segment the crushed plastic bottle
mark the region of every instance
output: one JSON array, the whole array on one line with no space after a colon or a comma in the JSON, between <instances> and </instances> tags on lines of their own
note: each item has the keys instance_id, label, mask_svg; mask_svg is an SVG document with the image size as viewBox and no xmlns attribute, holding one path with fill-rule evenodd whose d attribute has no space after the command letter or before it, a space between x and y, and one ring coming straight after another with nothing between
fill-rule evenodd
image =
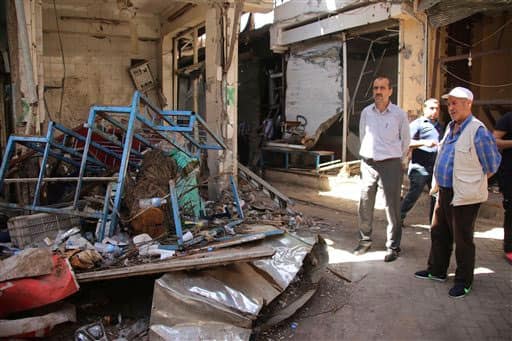
<instances>
[{"instance_id":1,"label":"crushed plastic bottle","mask_svg":"<svg viewBox=\"0 0 512 341\"><path fill-rule=\"evenodd\" d=\"M120 255L123 251L119 246L110 244L106 244L97 242L94 245L95 249L99 252L103 254L107 254Z\"/></svg>"},{"instance_id":2,"label":"crushed plastic bottle","mask_svg":"<svg viewBox=\"0 0 512 341\"><path fill-rule=\"evenodd\" d=\"M167 203L167 200L164 198L156 197L152 197L154 198L139 199L139 208L143 209L151 207L159 207Z\"/></svg>"}]
</instances>

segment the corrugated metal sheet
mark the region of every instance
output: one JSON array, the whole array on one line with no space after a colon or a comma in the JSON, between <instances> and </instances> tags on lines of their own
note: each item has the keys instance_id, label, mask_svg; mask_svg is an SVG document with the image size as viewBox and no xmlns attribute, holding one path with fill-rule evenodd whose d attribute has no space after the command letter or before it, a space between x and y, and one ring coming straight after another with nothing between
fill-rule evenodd
<instances>
[{"instance_id":1,"label":"corrugated metal sheet","mask_svg":"<svg viewBox=\"0 0 512 341\"><path fill-rule=\"evenodd\" d=\"M167 274L155 281L151 319L150 340L249 340L251 329L261 313L261 309L275 300L292 283L300 269L305 269L301 278L303 284L308 285L305 297L279 306L278 314L272 315L270 320L266 321L265 326L281 322L283 318L287 318L286 312L293 312L305 303L312 295L328 263L328 256L325 242L320 236L301 237L287 233L281 236L267 239L262 243L270 245L275 251L274 255L265 262L234 264L204 270L172 272ZM296 292L300 293L299 288L295 287Z\"/></svg>"},{"instance_id":2,"label":"corrugated metal sheet","mask_svg":"<svg viewBox=\"0 0 512 341\"><path fill-rule=\"evenodd\" d=\"M435 27L445 26L463 19L477 13L492 10L503 10L508 8L512 8L512 0L443 0L436 4L426 10L430 24Z\"/></svg>"}]
</instances>

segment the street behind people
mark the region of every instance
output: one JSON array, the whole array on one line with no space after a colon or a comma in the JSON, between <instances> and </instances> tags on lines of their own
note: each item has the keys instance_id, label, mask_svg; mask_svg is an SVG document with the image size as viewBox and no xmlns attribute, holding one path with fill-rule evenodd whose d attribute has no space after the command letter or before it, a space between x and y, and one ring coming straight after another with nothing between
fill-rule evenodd
<instances>
[{"instance_id":1,"label":"street behind people","mask_svg":"<svg viewBox=\"0 0 512 341\"><path fill-rule=\"evenodd\" d=\"M503 245L505 256L508 262L512 264L512 112L509 112L499 119L495 127L494 134L498 146L502 153L502 159L498 174L498 178L500 190L503 196L504 218L503 226L504 230L504 240Z\"/></svg>"},{"instance_id":2,"label":"street behind people","mask_svg":"<svg viewBox=\"0 0 512 341\"><path fill-rule=\"evenodd\" d=\"M384 261L389 262L393 261L399 256L401 236L400 213L400 195L402 180L402 161L407 155L410 139L408 121L406 113L397 106L390 102L390 98L393 92L389 77L377 77L373 83L373 93L374 103L363 109L360 120L360 133L361 179L362 185L359 206L359 218L360 238L359 243L354 251L355 255L365 254L371 246L372 242L371 236L373 228L374 207L378 187L382 188L386 202L387 230L386 253Z\"/></svg>"},{"instance_id":3,"label":"street behind people","mask_svg":"<svg viewBox=\"0 0 512 341\"><path fill-rule=\"evenodd\" d=\"M475 262L475 245L473 239L474 228L477 216L481 203L488 199L487 178L497 171L501 160L494 137L481 122L472 115L471 107L473 100L473 93L468 89L461 87L456 87L442 98L446 98L451 119L446 133L440 144L439 151L434 168L434 179L436 183L433 190L438 189L438 199L435 207L431 230L431 246L427 269L414 273L417 278L446 281L454 241L455 243L456 269L453 287L449 291L449 296L455 298L463 297L469 293L472 287Z\"/></svg>"},{"instance_id":4,"label":"street behind people","mask_svg":"<svg viewBox=\"0 0 512 341\"><path fill-rule=\"evenodd\" d=\"M407 214L413 207L422 193L426 185L430 191L432 180L433 168L437 153L437 147L444 130L443 125L438 121L439 113L439 100L431 98L424 102L423 109L423 115L410 123L410 129L411 141L409 146L412 150L412 154L408 169L408 176L410 184L409 188L401 204L400 212L402 228ZM435 201L435 197L431 195L430 200L429 223L431 222Z\"/></svg>"}]
</instances>

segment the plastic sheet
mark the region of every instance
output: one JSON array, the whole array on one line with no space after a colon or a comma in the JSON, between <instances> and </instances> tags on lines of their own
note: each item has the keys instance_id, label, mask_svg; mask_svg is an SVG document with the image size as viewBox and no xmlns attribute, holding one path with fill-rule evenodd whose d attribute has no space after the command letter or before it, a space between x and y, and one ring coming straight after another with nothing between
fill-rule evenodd
<instances>
[{"instance_id":1,"label":"plastic sheet","mask_svg":"<svg viewBox=\"0 0 512 341\"><path fill-rule=\"evenodd\" d=\"M283 236L269 240L269 245L276 251L273 257L269 259L263 259L252 262L257 268L267 273L279 286L284 291L295 277L302 266L304 258L309 253L316 242L316 238L302 238L289 234L282 235Z\"/></svg>"},{"instance_id":2,"label":"plastic sheet","mask_svg":"<svg viewBox=\"0 0 512 341\"><path fill-rule=\"evenodd\" d=\"M245 295L243 292L237 290L214 278L208 276L208 277L186 279L185 284L190 292L194 293L203 297L217 302L223 305L237 310L241 312L256 315L262 307L262 303Z\"/></svg>"}]
</instances>

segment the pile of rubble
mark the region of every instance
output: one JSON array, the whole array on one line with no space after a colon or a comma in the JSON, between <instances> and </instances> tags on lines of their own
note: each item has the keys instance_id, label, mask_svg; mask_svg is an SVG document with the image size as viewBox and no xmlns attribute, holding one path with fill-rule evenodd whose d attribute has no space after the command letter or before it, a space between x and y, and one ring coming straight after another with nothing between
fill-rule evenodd
<instances>
[{"instance_id":1,"label":"pile of rubble","mask_svg":"<svg viewBox=\"0 0 512 341\"><path fill-rule=\"evenodd\" d=\"M230 185L216 201L208 200L207 189L208 177L201 174L200 158L194 157L183 148L170 144L167 138L146 149L135 149L128 133L149 145L148 138L142 138L142 131L127 131L121 138L117 130L108 128L112 135L108 140L139 156L138 162L125 152L121 155L97 142L108 137L102 133L90 141L61 127L62 131L86 144L70 150L65 141L49 134L46 144L56 148L45 151L35 191L24 193L33 203L30 207L19 202L0 204L11 209L1 234L0 263L0 337L42 336L48 334L54 325L69 321L76 321L76 308L68 302L70 297L79 291L82 283L156 274L163 274L155 283L151 316L131 328L137 330L136 335L146 334L155 339L215 339L217 335L232 335L234 339L249 339L253 326L261 330L284 319L290 313L260 314L295 281L301 280L307 288L306 295L289 303L295 307L313 292L327 261L325 245L317 235L301 236L295 232L312 224L291 208L289 199L244 166L239 165L239 177L222 175ZM75 338L79 340L103 340L107 337L103 324L99 321L76 330ZM7 151L0 172L0 187L7 174L11 174L10 182L16 182L16 168L22 160L30 160L35 154L16 156L16 162L9 162ZM25 145L40 153L42 140L33 139ZM59 161L47 162L48 155L76 166L63 169ZM103 165L88 179L86 170L94 164ZM79 172L78 165L69 153L83 157ZM95 146L102 154L90 154L87 145ZM55 309L37 315L42 307ZM116 156L121 162L109 159L104 156ZM25 215L26 210L44 212ZM50 186L53 181L60 181L61 186ZM69 181L78 181L78 186L69 185ZM50 174L58 171L58 176L51 179ZM156 125L155 131L168 130ZM68 153L57 154L57 147ZM44 197L45 205L40 204L39 197ZM69 199L74 197L74 202L69 207Z\"/></svg>"}]
</instances>

